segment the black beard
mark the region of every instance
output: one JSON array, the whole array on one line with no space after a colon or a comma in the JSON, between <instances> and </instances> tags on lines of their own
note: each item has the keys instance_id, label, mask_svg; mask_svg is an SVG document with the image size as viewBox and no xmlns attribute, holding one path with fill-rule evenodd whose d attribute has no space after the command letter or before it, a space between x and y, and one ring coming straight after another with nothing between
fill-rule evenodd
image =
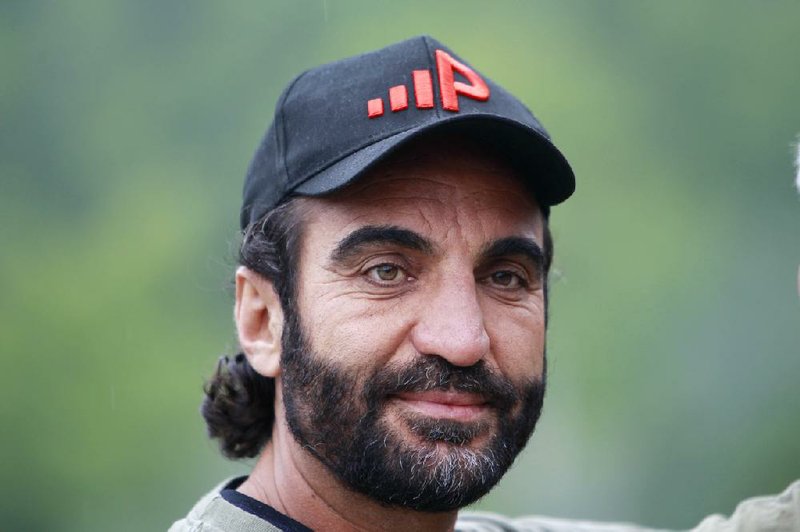
<instances>
[{"instance_id":1,"label":"black beard","mask_svg":"<svg viewBox=\"0 0 800 532\"><path fill-rule=\"evenodd\" d=\"M507 379L486 367L483 361L469 367L455 366L438 356L423 356L412 365L400 368L387 366L362 379L334 365L309 348L297 315L288 317L282 340L281 380L287 423L295 440L330 469L346 486L381 503L429 512L452 511L474 502L487 493L503 476L527 442L540 415L545 389L545 379L535 379L518 388ZM470 448L467 444L494 428L490 422L466 423L404 413L407 428L422 441L417 444L388 426L385 408L390 396L396 393L429 390L455 390L480 394L494 411L497 422L494 431L480 448Z\"/></svg>"}]
</instances>

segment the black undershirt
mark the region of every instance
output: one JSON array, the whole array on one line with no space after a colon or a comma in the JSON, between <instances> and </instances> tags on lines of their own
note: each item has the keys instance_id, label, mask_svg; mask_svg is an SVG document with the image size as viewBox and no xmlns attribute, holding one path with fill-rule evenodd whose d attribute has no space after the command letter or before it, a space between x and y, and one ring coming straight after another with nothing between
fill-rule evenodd
<instances>
[{"instance_id":1,"label":"black undershirt","mask_svg":"<svg viewBox=\"0 0 800 532\"><path fill-rule=\"evenodd\" d=\"M246 480L247 476L242 476L234 479L219 492L223 499L237 507L279 528L285 532L313 532L311 529L287 516L281 513L272 507L235 490Z\"/></svg>"}]
</instances>

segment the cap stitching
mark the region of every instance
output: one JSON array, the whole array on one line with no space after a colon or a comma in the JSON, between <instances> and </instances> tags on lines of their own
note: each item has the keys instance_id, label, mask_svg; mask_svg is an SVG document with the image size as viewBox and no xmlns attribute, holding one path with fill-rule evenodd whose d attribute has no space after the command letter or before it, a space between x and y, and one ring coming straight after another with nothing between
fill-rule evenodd
<instances>
[{"instance_id":1,"label":"cap stitching","mask_svg":"<svg viewBox=\"0 0 800 532\"><path fill-rule=\"evenodd\" d=\"M433 53L430 47L429 38L428 36L422 36L423 43L426 49L430 68L433 69L435 76L432 84L435 96L434 109L437 118L442 118L442 114L436 101L441 102L441 96L439 84L438 85L439 74L436 63L433 57Z\"/></svg>"},{"instance_id":2,"label":"cap stitching","mask_svg":"<svg viewBox=\"0 0 800 532\"><path fill-rule=\"evenodd\" d=\"M406 132L415 128L420 127L420 124L416 124L391 133L387 135L383 133L376 134L367 138L366 142L340 154L336 157L325 163L319 166L312 171L307 173L300 183L302 183L343 159L376 143ZM294 186L291 188L296 188L299 184Z\"/></svg>"},{"instance_id":3,"label":"cap stitching","mask_svg":"<svg viewBox=\"0 0 800 532\"><path fill-rule=\"evenodd\" d=\"M281 132L278 149L281 156L282 164L284 172L284 179L282 184L284 188L288 186L290 182L289 170L288 169L286 152L288 143L286 132L286 123L284 109L284 105L294 87L302 77L309 73L311 69L308 69L297 76L286 89L278 105L279 116L281 125Z\"/></svg>"}]
</instances>

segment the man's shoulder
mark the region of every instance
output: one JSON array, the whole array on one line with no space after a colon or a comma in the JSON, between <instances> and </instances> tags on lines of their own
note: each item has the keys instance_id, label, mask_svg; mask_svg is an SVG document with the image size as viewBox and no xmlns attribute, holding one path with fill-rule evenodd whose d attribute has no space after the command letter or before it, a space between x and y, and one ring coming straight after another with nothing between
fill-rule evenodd
<instances>
[{"instance_id":1,"label":"man's shoulder","mask_svg":"<svg viewBox=\"0 0 800 532\"><path fill-rule=\"evenodd\" d=\"M245 511L229 502L222 497L221 492L225 487L230 485L236 479L230 478L217 485L194 505L186 517L176 522L170 527L168 532L224 532L228 531L245 532L280 532L280 529L272 525L263 519Z\"/></svg>"},{"instance_id":2,"label":"man's shoulder","mask_svg":"<svg viewBox=\"0 0 800 532\"><path fill-rule=\"evenodd\" d=\"M659 529L647 528L625 523L604 523L537 516L530 516L511 518L488 512L461 512L456 525L456 532L654 532Z\"/></svg>"},{"instance_id":3,"label":"man's shoulder","mask_svg":"<svg viewBox=\"0 0 800 532\"><path fill-rule=\"evenodd\" d=\"M730 516L713 515L706 518L689 532L742 532L759 531L782 532L800 532L800 480L793 482L784 492L777 495L755 497L742 501ZM460 514L456 526L457 532L512 532L517 531L536 532L653 532L660 529L647 528L625 523L606 523L533 516L510 518L491 513L481 512L465 512Z\"/></svg>"},{"instance_id":4,"label":"man's shoulder","mask_svg":"<svg viewBox=\"0 0 800 532\"><path fill-rule=\"evenodd\" d=\"M756 497L745 500L737 505L736 509L730 517L725 517L721 515L712 515L703 520L692 532L741 531L753 530L779 532L791 532L800 531L800 480L797 480L778 495Z\"/></svg>"}]
</instances>

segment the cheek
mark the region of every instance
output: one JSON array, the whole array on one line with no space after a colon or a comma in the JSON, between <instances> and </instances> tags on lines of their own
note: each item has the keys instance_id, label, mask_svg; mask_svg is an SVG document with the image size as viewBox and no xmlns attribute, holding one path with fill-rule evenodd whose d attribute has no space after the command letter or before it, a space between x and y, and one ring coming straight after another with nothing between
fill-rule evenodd
<instances>
[{"instance_id":1,"label":"cheek","mask_svg":"<svg viewBox=\"0 0 800 532\"><path fill-rule=\"evenodd\" d=\"M497 365L505 375L512 379L541 377L544 369L545 329L544 312L521 312L511 316L506 316L502 319L487 320L486 326L491 342L491 349Z\"/></svg>"},{"instance_id":2,"label":"cheek","mask_svg":"<svg viewBox=\"0 0 800 532\"><path fill-rule=\"evenodd\" d=\"M307 338L315 352L322 354L340 366L347 366L359 371L372 372L377 366L381 366L400 352L407 337L408 326L397 306L384 301L379 304L373 301L347 297L327 299L321 293L319 298L309 292L300 302L302 326Z\"/></svg>"}]
</instances>

